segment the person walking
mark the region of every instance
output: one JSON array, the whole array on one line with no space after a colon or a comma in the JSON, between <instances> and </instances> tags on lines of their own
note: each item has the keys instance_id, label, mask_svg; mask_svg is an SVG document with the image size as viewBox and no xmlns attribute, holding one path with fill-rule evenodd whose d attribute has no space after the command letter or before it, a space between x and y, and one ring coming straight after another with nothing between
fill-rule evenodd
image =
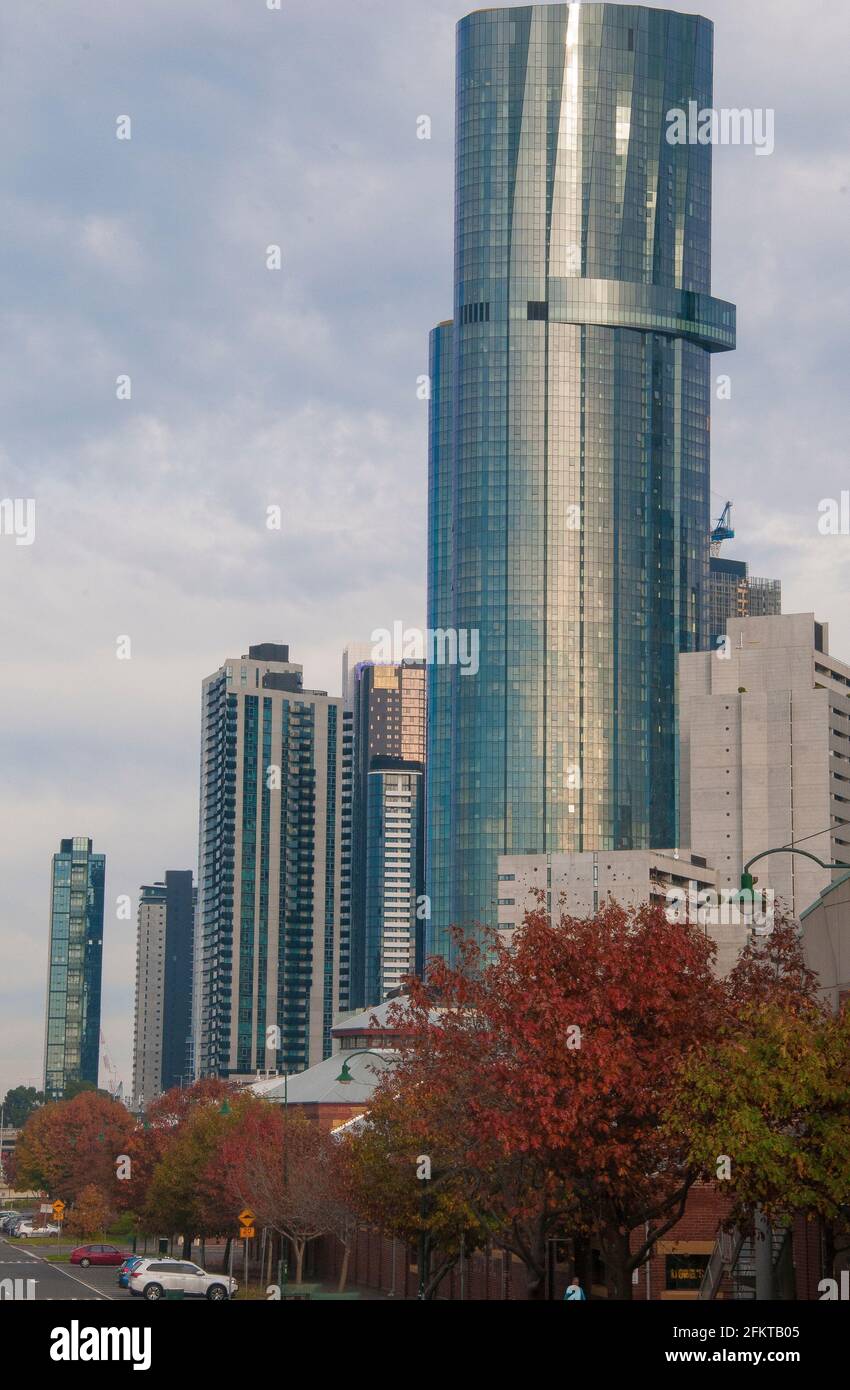
<instances>
[{"instance_id":1,"label":"person walking","mask_svg":"<svg viewBox=\"0 0 850 1390\"><path fill-rule=\"evenodd\" d=\"M579 1278L574 1276L565 1290L564 1301L586 1301L586 1295L581 1287Z\"/></svg>"}]
</instances>

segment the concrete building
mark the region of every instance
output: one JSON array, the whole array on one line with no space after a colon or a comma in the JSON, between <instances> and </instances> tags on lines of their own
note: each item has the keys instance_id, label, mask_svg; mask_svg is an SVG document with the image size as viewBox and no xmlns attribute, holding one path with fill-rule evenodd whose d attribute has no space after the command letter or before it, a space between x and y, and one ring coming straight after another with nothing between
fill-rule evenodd
<instances>
[{"instance_id":1,"label":"concrete building","mask_svg":"<svg viewBox=\"0 0 850 1390\"><path fill-rule=\"evenodd\" d=\"M198 912L195 951L193 1026L197 1075L246 1076L261 1068L301 1071L330 1053L330 1028L340 1000L340 956L346 924L350 778L350 726L340 698L304 688L302 667L289 661L289 647L276 642L251 646L245 656L229 659L203 683Z\"/></svg>"},{"instance_id":2,"label":"concrete building","mask_svg":"<svg viewBox=\"0 0 850 1390\"><path fill-rule=\"evenodd\" d=\"M810 906L799 914L806 964L817 973L824 1000L835 1013L850 1004L850 873L844 873L824 889Z\"/></svg>"},{"instance_id":3,"label":"concrete building","mask_svg":"<svg viewBox=\"0 0 850 1390\"><path fill-rule=\"evenodd\" d=\"M134 1104L146 1103L189 1078L189 1042L191 1027L191 999L195 896L192 871L166 871L164 882L142 887L138 909L133 1078Z\"/></svg>"},{"instance_id":4,"label":"concrete building","mask_svg":"<svg viewBox=\"0 0 850 1390\"><path fill-rule=\"evenodd\" d=\"M540 906L539 894L542 890L547 911L581 917L593 915L611 900L628 909L648 902L677 912L681 920L699 921L718 949L715 964L718 974L725 975L733 966L748 936L749 926L735 906L706 899L707 907L700 907L699 894L717 894L718 874L702 857L686 849L635 851L591 851L565 854L509 855L499 856L497 898L499 931L509 943L514 930L521 925L527 912Z\"/></svg>"},{"instance_id":5,"label":"concrete building","mask_svg":"<svg viewBox=\"0 0 850 1390\"><path fill-rule=\"evenodd\" d=\"M98 1083L102 969L105 855L93 853L92 839L76 837L62 840L52 862L51 905L46 1012L44 1093L47 1100L60 1099L70 1081Z\"/></svg>"},{"instance_id":6,"label":"concrete building","mask_svg":"<svg viewBox=\"0 0 850 1390\"><path fill-rule=\"evenodd\" d=\"M850 862L850 666L829 655L828 628L809 614L729 619L726 643L716 651L681 655L679 664L681 813L680 836L717 868L719 888L738 888L742 865L758 852L795 843L824 861ZM794 916L807 907L830 882L830 873L798 855L774 855L754 866L759 888L769 888Z\"/></svg>"},{"instance_id":7,"label":"concrete building","mask_svg":"<svg viewBox=\"0 0 850 1390\"><path fill-rule=\"evenodd\" d=\"M424 886L425 662L409 660L394 664L359 663L355 671L351 934L351 987L347 1006L357 1008L377 1004L400 987L404 976L421 963L423 924L417 913Z\"/></svg>"}]
</instances>

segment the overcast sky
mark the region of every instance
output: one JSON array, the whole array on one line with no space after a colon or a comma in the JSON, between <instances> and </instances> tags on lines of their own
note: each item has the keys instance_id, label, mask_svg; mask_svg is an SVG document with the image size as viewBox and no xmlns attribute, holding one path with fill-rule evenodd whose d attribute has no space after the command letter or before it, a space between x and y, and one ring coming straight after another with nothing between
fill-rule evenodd
<instances>
[{"instance_id":1,"label":"overcast sky","mask_svg":"<svg viewBox=\"0 0 850 1390\"><path fill-rule=\"evenodd\" d=\"M8 0L0 20L1 257L0 496L37 499L35 544L0 536L2 693L0 1085L41 1084L50 859L62 836L89 835L107 858L103 1028L111 1061L130 1084L137 888L171 868L196 867L200 680L255 641L287 640L308 684L339 694L341 646L395 620L424 624L426 407L415 395L431 325L451 314L452 166L454 23L471 7L456 0L283 0L280 12L260 0ZM712 507L734 498L737 537L725 553L750 560L752 573L782 578L785 611L814 610L831 625L831 650L850 659L850 538L819 535L818 502L847 490L850 171L847 71L850 15L840 0L706 0L699 11L715 21L715 105L776 110L776 153L719 147L714 160L714 294L738 303L739 350L716 361L732 378L732 399L714 404ZM118 895L132 895L133 920L115 920ZM282 271L265 268L268 245L281 245ZM266 507L282 507L282 530L266 529ZM116 400L116 377L131 377L132 399ZM417 116L431 117L432 139L417 140ZM131 117L131 140L116 139L118 117ZM116 659L118 637L131 637L131 660Z\"/></svg>"}]
</instances>

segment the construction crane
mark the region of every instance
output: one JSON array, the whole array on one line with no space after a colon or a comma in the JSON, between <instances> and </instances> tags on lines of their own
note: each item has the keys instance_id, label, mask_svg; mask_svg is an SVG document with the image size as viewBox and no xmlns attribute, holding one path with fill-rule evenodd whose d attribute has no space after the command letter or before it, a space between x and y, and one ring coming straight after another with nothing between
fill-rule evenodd
<instances>
[{"instance_id":1,"label":"construction crane","mask_svg":"<svg viewBox=\"0 0 850 1390\"><path fill-rule=\"evenodd\" d=\"M726 500L722 513L710 532L710 554L717 557L720 553L720 547L724 541L734 538L735 532L731 522L731 500Z\"/></svg>"}]
</instances>

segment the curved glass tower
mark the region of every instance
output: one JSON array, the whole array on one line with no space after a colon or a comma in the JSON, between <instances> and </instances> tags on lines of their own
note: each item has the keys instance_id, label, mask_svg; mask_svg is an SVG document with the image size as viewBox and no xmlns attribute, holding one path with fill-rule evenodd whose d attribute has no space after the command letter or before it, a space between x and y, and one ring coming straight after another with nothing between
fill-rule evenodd
<instances>
[{"instance_id":1,"label":"curved glass tower","mask_svg":"<svg viewBox=\"0 0 850 1390\"><path fill-rule=\"evenodd\" d=\"M496 921L498 854L672 846L677 842L676 654L703 646L708 633L710 353L734 348L735 309L710 295L711 145L668 142L669 112L712 105L712 25L703 18L636 6L575 3L477 11L458 25L454 318L432 332L429 491L429 627L479 631L478 671L444 664L429 668L427 859L431 953L449 953L448 927Z\"/></svg>"}]
</instances>

